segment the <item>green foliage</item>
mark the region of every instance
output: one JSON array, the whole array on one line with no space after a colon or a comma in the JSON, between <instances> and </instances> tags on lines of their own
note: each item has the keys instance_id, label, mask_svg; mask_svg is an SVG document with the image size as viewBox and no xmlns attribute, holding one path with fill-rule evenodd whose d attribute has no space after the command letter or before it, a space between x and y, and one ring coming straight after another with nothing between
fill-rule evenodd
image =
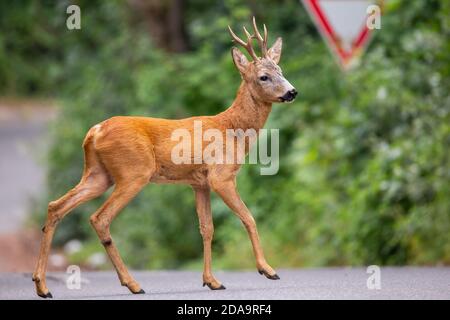
<instances>
[{"instance_id":1,"label":"green foliage","mask_svg":"<svg viewBox=\"0 0 450 320\"><path fill-rule=\"evenodd\" d=\"M450 133L449 62L450 4L445 1L389 1L381 25L360 66L345 75L335 65L304 10L297 1L206 1L196 0L187 5L186 17L194 51L180 55L167 55L153 46L144 27L136 19L125 3L117 1L79 1L82 11L82 31L66 31L61 10L48 3L40 7L34 2L26 6L20 3L7 10L22 10L17 23L4 11L10 25L20 24L38 11L45 16L34 22L44 29L51 25L55 33L39 32L25 24L20 34L0 36L0 61L6 60L5 43L15 41L13 59L19 61L30 59L29 50L39 56L41 46L46 47L43 62L28 61L15 76L9 65L0 64L0 86L26 93L56 94L62 105L61 115L53 128L54 144L49 156L49 200L58 197L78 182L82 168L81 142L89 127L110 116L121 114L177 118L219 112L231 103L240 80L229 55L230 41L225 26L230 23L235 27L248 22L252 11L269 26L271 41L278 35L283 35L284 49L281 64L285 75L301 92L293 105L275 105L267 127L280 129L280 172L274 176L260 176L257 166L244 166L238 179L241 195L256 218L268 259L275 266L299 266L383 264L423 264L450 263L450 166L449 159ZM128 264L137 268L174 268L184 265L198 266L202 253L192 190L184 186L162 186L150 185L128 206L113 224L112 233ZM254 263L249 240L239 221L215 195L212 204L216 227L214 251L216 265L224 267L252 267ZM106 198L102 197L77 209L60 224L56 235L59 245L72 238L82 238L90 242L97 241L87 219ZM32 48L33 41L39 44L39 48Z\"/></svg>"}]
</instances>

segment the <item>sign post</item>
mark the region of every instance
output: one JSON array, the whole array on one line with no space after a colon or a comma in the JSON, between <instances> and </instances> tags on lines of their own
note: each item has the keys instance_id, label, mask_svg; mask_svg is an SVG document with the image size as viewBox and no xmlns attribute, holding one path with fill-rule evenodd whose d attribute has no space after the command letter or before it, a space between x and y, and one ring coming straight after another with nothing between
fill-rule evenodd
<instances>
[{"instance_id":1,"label":"sign post","mask_svg":"<svg viewBox=\"0 0 450 320\"><path fill-rule=\"evenodd\" d=\"M368 21L378 18L371 15L373 14L380 14L380 10L373 10L380 7L374 4L374 0L302 0L303 4L311 17L333 55L342 69L347 70L357 63L368 43L371 36L372 28L381 28L380 20L373 24L373 21Z\"/></svg>"}]
</instances>

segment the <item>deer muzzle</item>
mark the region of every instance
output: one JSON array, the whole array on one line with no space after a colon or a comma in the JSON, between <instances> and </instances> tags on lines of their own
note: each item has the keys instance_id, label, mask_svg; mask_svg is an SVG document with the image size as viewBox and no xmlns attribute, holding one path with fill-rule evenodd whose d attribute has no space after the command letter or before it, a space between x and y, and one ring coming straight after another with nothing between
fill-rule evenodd
<instances>
[{"instance_id":1,"label":"deer muzzle","mask_svg":"<svg viewBox=\"0 0 450 320\"><path fill-rule=\"evenodd\" d=\"M292 102L296 97L298 93L295 88L292 89L286 92L283 96L279 98L280 102Z\"/></svg>"}]
</instances>

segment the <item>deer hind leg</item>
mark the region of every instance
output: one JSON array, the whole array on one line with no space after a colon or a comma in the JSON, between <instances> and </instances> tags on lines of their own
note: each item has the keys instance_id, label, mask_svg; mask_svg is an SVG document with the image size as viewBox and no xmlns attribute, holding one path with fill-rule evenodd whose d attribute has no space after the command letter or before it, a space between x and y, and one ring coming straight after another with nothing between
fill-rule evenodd
<instances>
[{"instance_id":1,"label":"deer hind leg","mask_svg":"<svg viewBox=\"0 0 450 320\"><path fill-rule=\"evenodd\" d=\"M115 188L111 195L103 205L90 217L90 221L116 270L120 281L123 286L127 286L130 291L135 294L144 293L137 281L131 276L121 258L118 250L113 242L110 232L110 224L117 215L139 192L149 181L149 176L144 176L139 178L129 179L125 182L117 181Z\"/></svg>"},{"instance_id":2,"label":"deer hind leg","mask_svg":"<svg viewBox=\"0 0 450 320\"><path fill-rule=\"evenodd\" d=\"M84 149L85 165L82 177L78 185L72 189L63 196L57 200L49 203L47 217L44 227L42 228L43 234L41 242L40 251L36 268L33 274L33 281L35 282L37 294L44 298L48 298L52 297L46 285L46 281L45 277L48 259L49 254L53 237L57 223L74 208L87 201L99 196L107 190L112 184L110 177L105 168L100 161L92 145L92 134L88 134L84 144Z\"/></svg>"},{"instance_id":3,"label":"deer hind leg","mask_svg":"<svg viewBox=\"0 0 450 320\"><path fill-rule=\"evenodd\" d=\"M52 296L47 287L45 277L49 253L51 248L51 244L56 227L59 221L73 209L83 203L99 196L103 193L110 187L111 183L110 178L102 166L98 165L93 167L86 167L81 180L79 184L57 200L49 203L47 217L44 227L42 229L43 233L38 261L33 277L36 287L37 294L44 298L51 298Z\"/></svg>"},{"instance_id":4,"label":"deer hind leg","mask_svg":"<svg viewBox=\"0 0 450 320\"><path fill-rule=\"evenodd\" d=\"M236 188L235 180L216 180L212 177L210 184L213 189L222 199L225 203L240 219L244 225L247 231L252 244L253 249L256 260L256 266L259 273L265 275L268 279L275 280L281 279L274 270L266 261L260 242L255 220L246 206L241 199Z\"/></svg>"},{"instance_id":5,"label":"deer hind leg","mask_svg":"<svg viewBox=\"0 0 450 320\"><path fill-rule=\"evenodd\" d=\"M211 250L211 245L213 237L214 229L211 211L210 202L210 192L209 188L194 188L196 199L196 208L199 220L200 231L203 240L204 254L203 286L207 285L211 290L217 290L226 289L220 282L216 280L212 273L211 266L212 255Z\"/></svg>"}]
</instances>

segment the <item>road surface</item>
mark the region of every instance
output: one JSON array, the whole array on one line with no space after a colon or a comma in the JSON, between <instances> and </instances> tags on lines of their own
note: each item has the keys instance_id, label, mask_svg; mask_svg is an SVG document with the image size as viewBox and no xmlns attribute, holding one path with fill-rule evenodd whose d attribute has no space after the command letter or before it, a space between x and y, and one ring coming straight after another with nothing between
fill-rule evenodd
<instances>
[{"instance_id":1,"label":"road surface","mask_svg":"<svg viewBox=\"0 0 450 320\"><path fill-rule=\"evenodd\" d=\"M47 283L55 299L147 299L151 300L164 299L188 300L217 299L223 300L236 299L450 299L450 268L423 268L405 267L401 268L381 267L381 289L367 289L367 280L370 275L366 273L366 268L333 268L289 270L279 270L280 280L275 281L266 279L255 271L215 272L216 277L221 280L228 289L217 291L213 291L201 286L201 273L194 271L136 271L132 273L147 294L131 295L125 287L121 287L115 273L110 271L104 272L81 272L81 289L68 289L66 285L66 273L50 273L47 279ZM31 274L11 273L2 273L0 277L0 299L42 299L34 295L34 285L31 280Z\"/></svg>"},{"instance_id":2,"label":"road surface","mask_svg":"<svg viewBox=\"0 0 450 320\"><path fill-rule=\"evenodd\" d=\"M0 159L0 234L11 233L17 231L22 227L30 206L30 200L39 196L43 190L45 169L39 162L44 160L48 143L47 131L48 123L55 113L52 108L30 103L19 104L15 103L5 103L0 100L0 148L1 152Z\"/></svg>"},{"instance_id":3,"label":"road surface","mask_svg":"<svg viewBox=\"0 0 450 320\"><path fill-rule=\"evenodd\" d=\"M40 232L25 227L28 216L35 201L45 192L45 157L49 143L48 128L48 123L56 114L55 109L50 102L42 102L22 100L8 100L0 99L0 272L13 272L26 271L34 267L40 236Z\"/></svg>"}]
</instances>

